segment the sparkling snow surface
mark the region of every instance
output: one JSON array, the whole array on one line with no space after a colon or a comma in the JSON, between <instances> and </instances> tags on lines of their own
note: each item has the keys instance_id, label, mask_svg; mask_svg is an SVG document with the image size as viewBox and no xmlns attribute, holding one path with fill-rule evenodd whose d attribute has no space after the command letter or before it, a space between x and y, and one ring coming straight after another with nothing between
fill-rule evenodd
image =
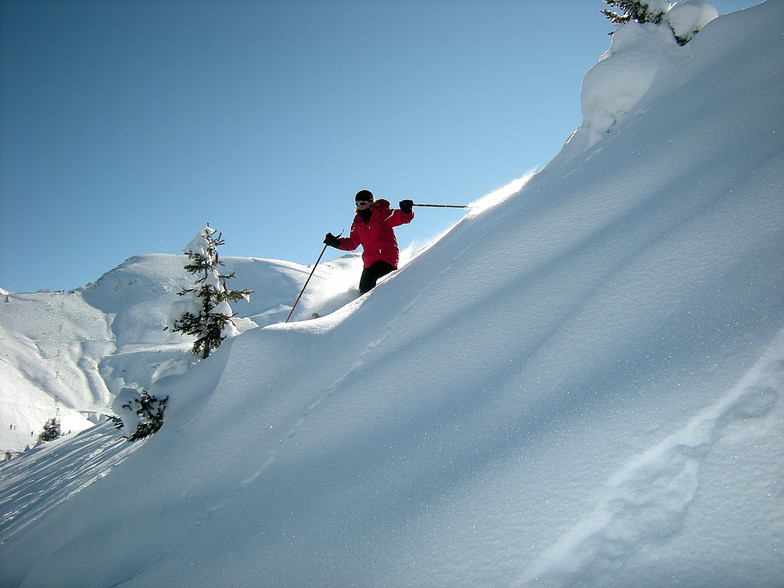
<instances>
[{"instance_id":1,"label":"sparkling snow surface","mask_svg":"<svg viewBox=\"0 0 784 588\"><path fill-rule=\"evenodd\" d=\"M178 256L141 256L77 293L49 294L40 304L81 299L69 324L82 350L67 349L70 356L103 363L109 385L85 384L93 411L130 381L170 399L164 427L151 439L131 446L105 424L36 448L0 467L0 583L4 585L125 586L780 586L784 575L784 42L784 2L774 1L713 20L683 48L642 26L630 24L608 55L585 77L583 125L548 167L477 205L459 224L365 296L356 299L357 257L348 257L325 269L289 324L282 323L310 268L260 260L236 260L236 287L255 289L250 305L234 309L261 325L225 342L209 359L189 368L175 363L189 344L159 329L183 277ZM21 338L10 311L46 295L6 295L2 313L4 355L34 365L36 332ZM642 85L619 94L602 76ZM644 62L656 63L650 76L622 76ZM19 381L36 381L28 366L12 372ZM84 347L91 336L102 350L91 355ZM174 363L153 365L152 352ZM73 384L48 391L65 395ZM165 283L166 296L151 295Z\"/></svg>"}]
</instances>

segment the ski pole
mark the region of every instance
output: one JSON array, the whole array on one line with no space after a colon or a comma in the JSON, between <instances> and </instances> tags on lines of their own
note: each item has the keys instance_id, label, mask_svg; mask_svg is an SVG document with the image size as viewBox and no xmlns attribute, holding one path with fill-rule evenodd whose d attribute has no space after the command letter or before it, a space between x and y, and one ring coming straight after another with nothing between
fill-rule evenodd
<instances>
[{"instance_id":1,"label":"ski pole","mask_svg":"<svg viewBox=\"0 0 784 588\"><path fill-rule=\"evenodd\" d=\"M291 309L291 310L284 323L288 323L288 322L292 315L313 274L314 274L315 270L328 246L329 245L325 244L307 279L294 304ZM343 230L338 236L342 235Z\"/></svg>"},{"instance_id":2,"label":"ski pole","mask_svg":"<svg viewBox=\"0 0 784 588\"><path fill-rule=\"evenodd\" d=\"M420 204L416 203L412 206L424 207L428 207L449 208L469 208L469 205L458 205L436 204Z\"/></svg>"}]
</instances>

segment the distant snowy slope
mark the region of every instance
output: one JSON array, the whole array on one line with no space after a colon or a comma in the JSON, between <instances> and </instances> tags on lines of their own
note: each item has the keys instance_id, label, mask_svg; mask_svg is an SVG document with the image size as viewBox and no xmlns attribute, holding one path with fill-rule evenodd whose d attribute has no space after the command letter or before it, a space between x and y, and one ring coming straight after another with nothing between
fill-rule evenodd
<instances>
[{"instance_id":1,"label":"distant snowy slope","mask_svg":"<svg viewBox=\"0 0 784 588\"><path fill-rule=\"evenodd\" d=\"M59 413L63 431L79 431L97 422L99 415L111 413L112 398L125 386L148 388L154 380L172 370L177 372L190 347L189 339L175 333L164 331L172 304L180 290L193 284L193 278L183 268L185 255L150 254L132 257L94 282L69 292L5 293L0 300L0 353L4 359L0 364L0 451L18 451L35 444L44 422ZM248 317L261 326L284 319L311 269L289 262L250 258L223 258L226 273L236 272L235 284L255 291L249 303L235 303L234 310L241 317ZM347 256L319 266L297 313L327 312L344 304L358 294L352 290L358 261L355 256Z\"/></svg>"},{"instance_id":2,"label":"distant snowy slope","mask_svg":"<svg viewBox=\"0 0 784 588\"><path fill-rule=\"evenodd\" d=\"M784 270L784 71L784 2L773 1L712 21L686 47L658 47L646 34L635 37L662 60L649 84L596 141L569 141L562 154L511 197L465 218L442 239L370 293L319 319L269 325L240 334L186 373L157 380L151 392L171 398L163 429L119 463L109 458L102 478L65 500L53 492L28 507L19 499L0 525L0 580L9 585L496 586L780 586L784 571L784 461ZM77 451L69 463L89 463L93 480L100 466ZM36 487L34 472L13 481ZM604 91L607 102L617 99L611 83ZM45 447L19 459L36 460ZM13 491L0 483L0 498Z\"/></svg>"}]
</instances>

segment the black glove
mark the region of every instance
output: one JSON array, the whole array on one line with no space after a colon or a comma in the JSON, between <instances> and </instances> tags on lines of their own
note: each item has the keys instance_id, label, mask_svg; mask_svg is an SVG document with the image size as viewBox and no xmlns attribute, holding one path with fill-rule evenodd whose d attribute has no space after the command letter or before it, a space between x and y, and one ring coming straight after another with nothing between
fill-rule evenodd
<instances>
[{"instance_id":1,"label":"black glove","mask_svg":"<svg viewBox=\"0 0 784 588\"><path fill-rule=\"evenodd\" d=\"M334 235L330 232L331 233L327 233L323 242L327 245L337 249L340 243L340 239Z\"/></svg>"},{"instance_id":2,"label":"black glove","mask_svg":"<svg viewBox=\"0 0 784 588\"><path fill-rule=\"evenodd\" d=\"M414 202L411 200L401 200L399 203L399 208L402 212L407 213L411 213Z\"/></svg>"}]
</instances>

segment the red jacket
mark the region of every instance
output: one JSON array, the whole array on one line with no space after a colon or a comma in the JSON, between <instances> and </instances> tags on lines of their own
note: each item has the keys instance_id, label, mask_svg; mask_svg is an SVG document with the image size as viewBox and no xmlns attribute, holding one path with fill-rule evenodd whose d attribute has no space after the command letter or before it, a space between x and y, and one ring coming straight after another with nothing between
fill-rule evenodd
<instances>
[{"instance_id":1,"label":"red jacket","mask_svg":"<svg viewBox=\"0 0 784 588\"><path fill-rule=\"evenodd\" d=\"M393 228L400 225L410 223L415 213L405 213L398 209L391 209L388 200L380 199L375 201L372 207L369 221L367 223L358 213L354 218L349 236L341 239L338 249L348 251L353 251L361 244L363 248L363 264L365 269L378 261L385 261L397 269L399 258L399 249Z\"/></svg>"}]
</instances>

